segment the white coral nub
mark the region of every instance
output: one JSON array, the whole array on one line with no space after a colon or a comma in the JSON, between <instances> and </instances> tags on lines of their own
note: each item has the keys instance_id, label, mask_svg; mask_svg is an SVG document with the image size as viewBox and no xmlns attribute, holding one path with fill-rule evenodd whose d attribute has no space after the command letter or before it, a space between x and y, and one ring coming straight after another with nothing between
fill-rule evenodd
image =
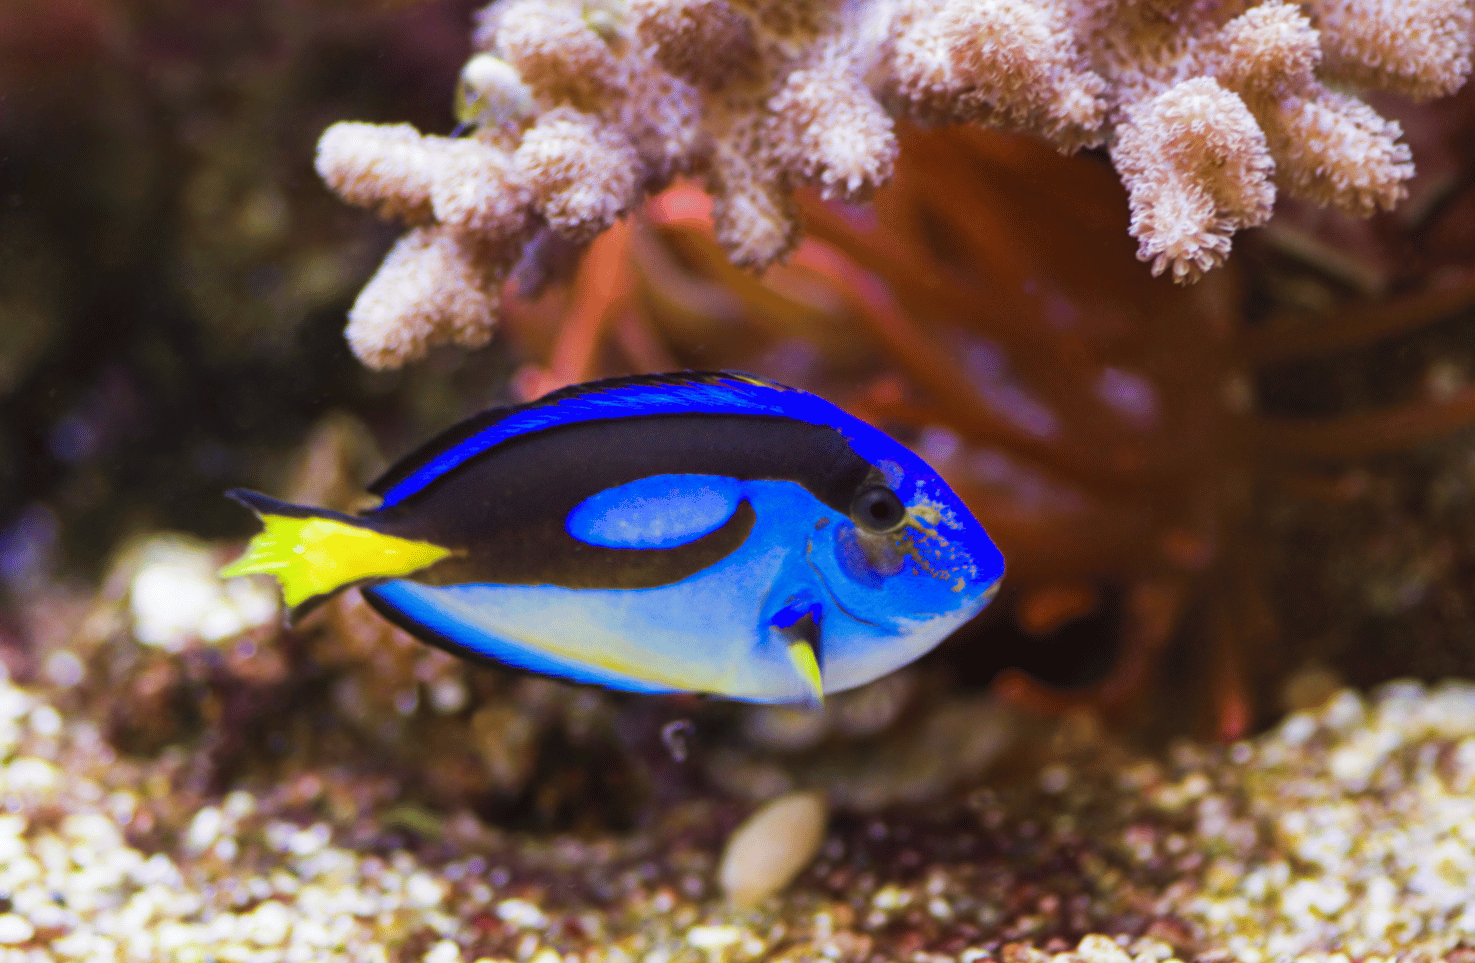
<instances>
[{"instance_id":1,"label":"white coral nub","mask_svg":"<svg viewBox=\"0 0 1475 963\"><path fill-rule=\"evenodd\" d=\"M482 343L491 335L499 286L523 256L536 264L551 241L582 246L680 172L703 176L712 198L717 237L734 262L757 271L791 251L799 238L792 193L810 183L828 197L858 199L889 178L896 154L894 120L979 124L1038 134L1065 151L1106 144L1130 195L1131 230L1152 270L1188 282L1224 260L1234 232L1269 218L1277 189L1363 216L1401 200L1413 168L1398 127L1343 90L1351 84L1428 98L1457 90L1471 69L1472 0L1221 0L1151 5L1138 0L503 0L484 9L456 99L457 117L477 129L467 138L423 136L406 125L337 124L319 142L318 171L344 199L417 227L390 255L351 313L350 340L359 356L375 368L399 365L439 342Z\"/></svg>"},{"instance_id":2,"label":"white coral nub","mask_svg":"<svg viewBox=\"0 0 1475 963\"><path fill-rule=\"evenodd\" d=\"M484 345L492 334L497 306L497 289L488 267L497 263L471 236L443 225L417 227L398 241L350 310L346 336L356 355L369 367L386 369L423 356L432 344L451 341L469 349Z\"/></svg>"},{"instance_id":3,"label":"white coral nub","mask_svg":"<svg viewBox=\"0 0 1475 963\"><path fill-rule=\"evenodd\" d=\"M1152 261L1154 275L1170 267L1177 278L1190 277L1217 264L1229 251L1231 234L1236 228L1263 223L1271 214L1275 190L1269 180L1275 168L1263 134L1243 101L1210 78L1202 77L1181 82L1131 111L1111 152L1115 165L1129 188L1132 217L1130 232L1140 240L1139 258Z\"/></svg>"},{"instance_id":4,"label":"white coral nub","mask_svg":"<svg viewBox=\"0 0 1475 963\"><path fill-rule=\"evenodd\" d=\"M893 57L897 90L921 119L931 121L973 121L1037 133L1069 149L1101 143L1105 117L1104 80L1084 67L1084 59L1061 10L1053 4L1018 0L998 0L986 3L948 0L940 4L912 3L917 16L897 40Z\"/></svg>"},{"instance_id":5,"label":"white coral nub","mask_svg":"<svg viewBox=\"0 0 1475 963\"><path fill-rule=\"evenodd\" d=\"M533 185L533 203L538 214L557 234L586 244L621 216L635 200L639 159L634 147L619 129L602 124L596 117L562 106L543 115L525 135L515 155L520 169L538 172Z\"/></svg>"}]
</instances>

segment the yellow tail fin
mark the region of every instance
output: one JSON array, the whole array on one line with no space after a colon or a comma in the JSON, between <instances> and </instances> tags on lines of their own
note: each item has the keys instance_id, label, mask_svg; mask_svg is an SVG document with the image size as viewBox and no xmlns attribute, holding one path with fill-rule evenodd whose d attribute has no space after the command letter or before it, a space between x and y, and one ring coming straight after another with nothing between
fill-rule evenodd
<instances>
[{"instance_id":1,"label":"yellow tail fin","mask_svg":"<svg viewBox=\"0 0 1475 963\"><path fill-rule=\"evenodd\" d=\"M250 491L234 490L226 494L255 511L264 524L263 530L251 539L243 556L221 570L222 578L254 574L271 574L281 583L285 603L293 610L315 597L331 594L353 583L369 578L406 576L453 554L451 550L431 543L398 538L360 526L350 517L298 507Z\"/></svg>"}]
</instances>

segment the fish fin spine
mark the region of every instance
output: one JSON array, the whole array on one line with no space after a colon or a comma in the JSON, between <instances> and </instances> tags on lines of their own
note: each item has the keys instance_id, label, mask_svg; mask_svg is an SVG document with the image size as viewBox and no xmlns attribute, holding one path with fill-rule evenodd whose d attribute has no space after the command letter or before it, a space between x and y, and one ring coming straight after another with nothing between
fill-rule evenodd
<instances>
[{"instance_id":1,"label":"fish fin spine","mask_svg":"<svg viewBox=\"0 0 1475 963\"><path fill-rule=\"evenodd\" d=\"M805 691L803 704L812 711L817 711L823 708L824 687L818 658L814 647L806 640L791 641L786 648L793 667L804 685Z\"/></svg>"},{"instance_id":2,"label":"fish fin spine","mask_svg":"<svg viewBox=\"0 0 1475 963\"><path fill-rule=\"evenodd\" d=\"M310 601L335 593L352 584L369 579L407 576L455 553L450 549L427 542L405 539L375 531L360 520L337 513L293 505L251 492L236 490L227 494L253 510L263 522L263 530L251 539L243 555L220 571L227 578L253 574L270 574L281 583L285 604L298 615Z\"/></svg>"}]
</instances>

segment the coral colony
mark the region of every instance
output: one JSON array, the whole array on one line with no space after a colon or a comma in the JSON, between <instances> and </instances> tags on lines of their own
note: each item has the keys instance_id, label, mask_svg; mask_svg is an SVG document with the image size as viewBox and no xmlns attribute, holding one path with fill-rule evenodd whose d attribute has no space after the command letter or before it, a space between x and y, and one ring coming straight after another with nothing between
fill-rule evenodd
<instances>
[{"instance_id":1,"label":"coral colony","mask_svg":"<svg viewBox=\"0 0 1475 963\"><path fill-rule=\"evenodd\" d=\"M700 176L713 199L717 239L734 263L759 270L790 252L798 241L794 188L814 184L826 197L858 199L892 175L898 118L927 124L972 123L1040 135L1065 152L1104 145L1128 191L1139 259L1185 283L1224 261L1234 231L1268 220L1277 190L1363 216L1396 204L1414 167L1398 126L1343 89L1353 85L1427 99L1456 90L1470 69L1472 10L1469 0L1148 3L1141 0L869 0L509 0L482 11L458 104L468 137L425 136L406 125L336 124L320 141L317 170L343 198L411 225L353 307L347 336L359 357L373 368L396 367L441 342L478 346L491 337L501 283L514 268L535 285L647 195L684 173Z\"/></svg>"}]
</instances>

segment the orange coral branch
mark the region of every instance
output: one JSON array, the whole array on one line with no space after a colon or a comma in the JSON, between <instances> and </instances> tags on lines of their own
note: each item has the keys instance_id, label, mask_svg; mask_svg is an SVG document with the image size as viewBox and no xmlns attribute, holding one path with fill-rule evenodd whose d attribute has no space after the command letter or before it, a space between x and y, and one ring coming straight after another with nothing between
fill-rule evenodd
<instances>
[{"instance_id":1,"label":"orange coral branch","mask_svg":"<svg viewBox=\"0 0 1475 963\"><path fill-rule=\"evenodd\" d=\"M1047 441L1031 436L991 414L987 402L976 392L968 375L943 348L900 309L884 284L826 246L808 241L794 256L793 265L806 268L829 282L867 328L881 349L911 376L947 413L934 420L950 425L973 443L996 446L1089 490L1125 493L1139 482L1103 464L1089 452L1076 450L1056 440Z\"/></svg>"},{"instance_id":2,"label":"orange coral branch","mask_svg":"<svg viewBox=\"0 0 1475 963\"><path fill-rule=\"evenodd\" d=\"M595 351L606 324L628 298L631 286L627 254L629 225L622 221L613 225L591 244L576 275L572 314L561 331L550 361L550 369L554 376L572 383L588 380L592 372Z\"/></svg>"},{"instance_id":3,"label":"orange coral branch","mask_svg":"<svg viewBox=\"0 0 1475 963\"><path fill-rule=\"evenodd\" d=\"M536 397L567 385L589 380L593 373L597 349L611 320L627 308L632 288L627 252L629 225L622 221L613 225L590 245L575 276L570 314L560 328L546 369L526 368L517 375L518 391L526 397Z\"/></svg>"},{"instance_id":4,"label":"orange coral branch","mask_svg":"<svg viewBox=\"0 0 1475 963\"><path fill-rule=\"evenodd\" d=\"M1002 493L950 472L947 481L967 504L971 506L1009 559L1008 578L1010 585L1033 585L1091 579L1125 581L1172 570L1172 563L1155 550L1161 522L1147 507L1106 500L1077 509L1054 509L1019 505Z\"/></svg>"},{"instance_id":5,"label":"orange coral branch","mask_svg":"<svg viewBox=\"0 0 1475 963\"><path fill-rule=\"evenodd\" d=\"M1397 452L1445 437L1457 431L1475 426L1475 386L1465 388L1443 400L1411 403L1385 410L1327 419L1279 420L1261 417L1247 429L1254 449L1264 456L1290 460L1338 460L1359 459Z\"/></svg>"},{"instance_id":6,"label":"orange coral branch","mask_svg":"<svg viewBox=\"0 0 1475 963\"><path fill-rule=\"evenodd\" d=\"M642 373L656 373L676 370L681 366L650 326L642 312L627 310L621 312L615 322L612 333L616 344L631 366L632 370Z\"/></svg>"},{"instance_id":7,"label":"orange coral branch","mask_svg":"<svg viewBox=\"0 0 1475 963\"><path fill-rule=\"evenodd\" d=\"M1090 437L1104 430L1101 406L1088 392L1096 374L1093 354L1072 338L1044 338L1019 319L1044 315L1038 294L1032 293L1037 284L1037 266L1017 237L1019 225L1029 221L1009 192L1015 171L994 158L978 159L992 168L984 178L975 164L944 163L938 155L922 150L916 152L916 161L899 170L895 183L898 198L878 197L878 208L887 203L906 203L912 210L930 215L948 236L973 283L957 285L967 293L967 307L957 316L1004 348L1015 371L1054 411L1071 412L1072 427ZM914 237L909 242L920 250L927 250L926 238ZM1039 196L1029 194L1030 207L1041 203ZM966 146L967 137L951 137Z\"/></svg>"},{"instance_id":8,"label":"orange coral branch","mask_svg":"<svg viewBox=\"0 0 1475 963\"><path fill-rule=\"evenodd\" d=\"M789 337L822 319L824 315L811 307L798 304L731 264L710 232L710 228L691 223L671 225L665 229L667 237L679 254L690 262L697 273L740 299L745 315L777 337Z\"/></svg>"},{"instance_id":9,"label":"orange coral branch","mask_svg":"<svg viewBox=\"0 0 1475 963\"><path fill-rule=\"evenodd\" d=\"M1263 366L1370 345L1386 338L1415 331L1432 322L1475 304L1475 274L1451 285L1383 302L1339 311L1335 317L1321 316L1314 318L1282 319L1245 334L1239 351L1250 365Z\"/></svg>"},{"instance_id":10,"label":"orange coral branch","mask_svg":"<svg viewBox=\"0 0 1475 963\"><path fill-rule=\"evenodd\" d=\"M1107 438L1114 428L1089 388L1097 373L1085 363L1091 354L1073 339L1047 338L1020 319L1041 316L1041 305L1025 293L1032 279L1030 266L1014 249L1015 215L1003 191L991 190L978 174L984 158L968 164L937 164L918 177L911 169L941 143L950 156L969 143L962 131L927 135L927 145L909 148L892 184L876 196L874 203L885 231L864 231L812 198L800 195L807 234L839 248L858 265L885 279L912 317L949 319L987 337L1007 353L1012 370L1054 411L1070 413L1069 423L1078 437ZM956 268L937 261L918 214L925 214L958 251ZM956 177L960 168L974 177ZM1009 169L990 171L1008 176Z\"/></svg>"},{"instance_id":11,"label":"orange coral branch","mask_svg":"<svg viewBox=\"0 0 1475 963\"><path fill-rule=\"evenodd\" d=\"M980 297L973 287L928 255L926 240L917 236L914 212L920 208L931 209L926 187L912 183L904 167L892 185L876 197L875 204L887 228L885 232L863 230L811 196L799 196L806 236L827 243L844 252L856 265L886 279L914 316L932 316L966 321L969 327L1001 345L1016 363L1030 370L1048 366L1045 358L1033 363L1043 341L1017 323L1019 313L1009 310L1006 290L998 294L1007 301ZM975 271L985 266L993 272L999 266L983 257L970 258ZM949 209L931 211L947 219ZM966 204L961 209L972 213L976 205Z\"/></svg>"},{"instance_id":12,"label":"orange coral branch","mask_svg":"<svg viewBox=\"0 0 1475 963\"><path fill-rule=\"evenodd\" d=\"M1060 690L1038 682L1019 670L1009 669L1000 673L994 684L995 690L1004 700L1031 711L1056 715L1084 707L1099 708L1109 713L1126 709L1149 684L1160 654L1177 622L1188 591L1187 585L1179 579L1139 582L1129 590L1122 632L1123 648L1111 673L1097 684L1070 690Z\"/></svg>"}]
</instances>

